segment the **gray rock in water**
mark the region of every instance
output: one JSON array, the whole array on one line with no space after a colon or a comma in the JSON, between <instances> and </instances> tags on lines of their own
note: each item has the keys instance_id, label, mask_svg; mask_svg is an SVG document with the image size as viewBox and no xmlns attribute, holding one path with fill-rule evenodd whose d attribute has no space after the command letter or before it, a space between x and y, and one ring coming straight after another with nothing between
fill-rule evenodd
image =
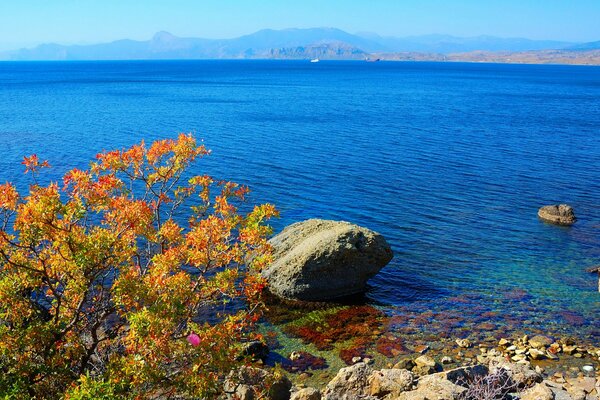
<instances>
[{"instance_id":1,"label":"gray rock in water","mask_svg":"<svg viewBox=\"0 0 600 400\"><path fill-rule=\"evenodd\" d=\"M571 225L576 222L576 218L572 207L566 204L562 204L558 205L550 205L539 208L538 214L539 218L547 222L560 225Z\"/></svg>"},{"instance_id":2,"label":"gray rock in water","mask_svg":"<svg viewBox=\"0 0 600 400\"><path fill-rule=\"evenodd\" d=\"M314 219L289 225L279 234L273 237L270 242L274 249L274 261L270 267L263 272L271 292L283 298L306 301L324 301L363 292L369 279L379 272L393 257L392 249L381 235L368 229L346 222Z\"/></svg>"}]
</instances>

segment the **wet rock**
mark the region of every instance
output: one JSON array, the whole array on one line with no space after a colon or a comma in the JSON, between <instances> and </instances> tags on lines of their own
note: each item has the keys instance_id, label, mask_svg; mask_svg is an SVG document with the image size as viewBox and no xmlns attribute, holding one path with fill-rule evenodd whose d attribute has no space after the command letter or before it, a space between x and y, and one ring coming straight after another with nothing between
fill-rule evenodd
<instances>
[{"instance_id":1,"label":"wet rock","mask_svg":"<svg viewBox=\"0 0 600 400\"><path fill-rule=\"evenodd\" d=\"M577 350L576 346L572 346L564 345L562 348L562 352L566 354L570 355L574 354Z\"/></svg>"},{"instance_id":2,"label":"wet rock","mask_svg":"<svg viewBox=\"0 0 600 400\"><path fill-rule=\"evenodd\" d=\"M395 369L402 369L411 370L416 366L415 362L411 359L405 358L396 363L393 367Z\"/></svg>"},{"instance_id":3,"label":"wet rock","mask_svg":"<svg viewBox=\"0 0 600 400\"><path fill-rule=\"evenodd\" d=\"M468 339L458 339L455 341L458 346L462 348L469 348L472 346L472 342Z\"/></svg>"},{"instance_id":4,"label":"wet rock","mask_svg":"<svg viewBox=\"0 0 600 400\"><path fill-rule=\"evenodd\" d=\"M321 400L321 394L318 390L311 387L307 387L309 388L304 388L292 394L290 400Z\"/></svg>"},{"instance_id":5,"label":"wet rock","mask_svg":"<svg viewBox=\"0 0 600 400\"><path fill-rule=\"evenodd\" d=\"M414 348L414 351L418 353L423 354L429 350L429 346L425 345L419 345Z\"/></svg>"},{"instance_id":6,"label":"wet rock","mask_svg":"<svg viewBox=\"0 0 600 400\"><path fill-rule=\"evenodd\" d=\"M291 381L285 376L277 376L273 381L269 390L268 399L271 400L290 400L290 391L292 387Z\"/></svg>"},{"instance_id":7,"label":"wet rock","mask_svg":"<svg viewBox=\"0 0 600 400\"><path fill-rule=\"evenodd\" d=\"M252 341L247 343L243 346L242 353L245 356L250 356L254 360L264 360L268 357L269 351L269 347L264 343L260 341Z\"/></svg>"},{"instance_id":8,"label":"wet rock","mask_svg":"<svg viewBox=\"0 0 600 400\"><path fill-rule=\"evenodd\" d=\"M268 283L271 292L281 297L306 301L324 301L359 293L364 291L367 280L371 278L392 259L393 255L391 248L380 234L347 222L312 219L290 225L269 241L274 249L274 262L262 273Z\"/></svg>"},{"instance_id":9,"label":"wet rock","mask_svg":"<svg viewBox=\"0 0 600 400\"><path fill-rule=\"evenodd\" d=\"M529 352L529 356L534 360L540 360L546 358L546 352L536 349L530 349Z\"/></svg>"},{"instance_id":10,"label":"wet rock","mask_svg":"<svg viewBox=\"0 0 600 400\"><path fill-rule=\"evenodd\" d=\"M426 355L422 355L414 360L414 364L415 363L417 367L435 367L436 363L434 359Z\"/></svg>"},{"instance_id":11,"label":"wet rock","mask_svg":"<svg viewBox=\"0 0 600 400\"><path fill-rule=\"evenodd\" d=\"M560 225L571 225L576 222L576 218L572 207L568 205L564 204L558 205L550 205L539 208L538 214L539 218L547 222Z\"/></svg>"},{"instance_id":12,"label":"wet rock","mask_svg":"<svg viewBox=\"0 0 600 400\"><path fill-rule=\"evenodd\" d=\"M501 346L506 346L510 344L510 343L507 339L503 338L501 338L498 343L500 347Z\"/></svg>"},{"instance_id":13,"label":"wet rock","mask_svg":"<svg viewBox=\"0 0 600 400\"><path fill-rule=\"evenodd\" d=\"M582 370L586 373L590 373L594 371L594 367L591 365L586 365L582 367Z\"/></svg>"},{"instance_id":14,"label":"wet rock","mask_svg":"<svg viewBox=\"0 0 600 400\"><path fill-rule=\"evenodd\" d=\"M245 366L231 372L224 382L224 392L228 399L253 400L257 397L257 393L261 393L264 388L265 382L270 382L271 386L266 398L270 400L290 400L290 390L292 387L291 381L285 376L275 375L268 371L258 368Z\"/></svg>"},{"instance_id":15,"label":"wet rock","mask_svg":"<svg viewBox=\"0 0 600 400\"><path fill-rule=\"evenodd\" d=\"M547 386L543 383L538 383L531 388L527 390L520 394L520 400L554 400L555 397L553 391Z\"/></svg>"},{"instance_id":16,"label":"wet rock","mask_svg":"<svg viewBox=\"0 0 600 400\"><path fill-rule=\"evenodd\" d=\"M549 346L555 341L549 337L541 335L536 335L529 339L529 345L537 349L541 349Z\"/></svg>"},{"instance_id":17,"label":"wet rock","mask_svg":"<svg viewBox=\"0 0 600 400\"><path fill-rule=\"evenodd\" d=\"M454 362L452 358L448 356L443 356L441 360L441 363L445 365L450 364Z\"/></svg>"},{"instance_id":18,"label":"wet rock","mask_svg":"<svg viewBox=\"0 0 600 400\"><path fill-rule=\"evenodd\" d=\"M381 398L387 396L395 398L401 393L411 389L414 378L413 374L409 370L391 369L383 369L378 371L374 371L369 378L369 382L370 386L369 390L371 395Z\"/></svg>"},{"instance_id":19,"label":"wet rock","mask_svg":"<svg viewBox=\"0 0 600 400\"><path fill-rule=\"evenodd\" d=\"M365 363L358 363L354 365L340 369L336 376L328 383L324 391L324 400L347 400L354 399L369 395L369 378L372 373L372 369Z\"/></svg>"}]
</instances>

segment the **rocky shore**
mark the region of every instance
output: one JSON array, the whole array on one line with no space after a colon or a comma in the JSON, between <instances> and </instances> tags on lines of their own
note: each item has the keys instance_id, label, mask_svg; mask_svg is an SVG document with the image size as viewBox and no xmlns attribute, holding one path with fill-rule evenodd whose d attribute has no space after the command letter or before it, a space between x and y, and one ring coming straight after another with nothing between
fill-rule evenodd
<instances>
[{"instance_id":1,"label":"rocky shore","mask_svg":"<svg viewBox=\"0 0 600 400\"><path fill-rule=\"evenodd\" d=\"M454 351L434 354L426 346L408 357L399 358L396 363L378 368L373 359L356 357L353 365L341 368L333 378L319 385L303 385L301 375L293 374L281 375L272 381L273 389L265 397L275 400L348 400L354 399L375 400L450 400L487 399L560 400L595 400L600 398L599 348L579 346L569 338L555 339L540 335L530 337L526 335L519 338L502 338L493 347L488 343L475 344L463 339L456 339ZM258 397L258 383L242 382L229 395L230 399L250 400Z\"/></svg>"},{"instance_id":2,"label":"rocky shore","mask_svg":"<svg viewBox=\"0 0 600 400\"><path fill-rule=\"evenodd\" d=\"M267 362L267 351L261 347L261 369L267 365L274 368L271 373L259 373L263 382L271 381L275 389L264 396L273 400L348 400L352 399L459 400L475 399L578 400L600 399L600 348L595 347L594 335L580 336L590 339L585 346L581 340L563 336L559 331L543 330L543 324L519 319L517 311L508 316L483 308L491 299L472 294L448 298L435 309L420 309L417 303L390 316L374 306L362 304L327 303L349 294L361 293L365 288L366 282L390 261L393 255L384 238L376 232L346 222L313 219L293 224L270 240L275 252L273 265L263 274L276 301L271 306L267 317L272 327L277 327L280 336L290 338L290 343L282 344L274 335L268 346L275 350L278 358ZM570 225L576 221L573 209L565 204L541 207L538 216L544 221L561 225ZM229 397L247 400L261 398L265 386L238 379L238 384L230 387ZM501 292L501 300L517 308L530 307L527 291L520 288ZM587 322L585 317L571 310L562 310L557 315L571 326L581 327ZM467 324L466 314L477 316L474 324Z\"/></svg>"}]
</instances>

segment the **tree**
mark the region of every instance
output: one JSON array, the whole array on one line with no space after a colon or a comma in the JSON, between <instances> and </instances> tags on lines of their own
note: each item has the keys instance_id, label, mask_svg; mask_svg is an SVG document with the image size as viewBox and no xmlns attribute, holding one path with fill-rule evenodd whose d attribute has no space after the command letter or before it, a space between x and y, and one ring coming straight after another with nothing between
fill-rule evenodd
<instances>
[{"instance_id":1,"label":"tree","mask_svg":"<svg viewBox=\"0 0 600 400\"><path fill-rule=\"evenodd\" d=\"M0 184L0 392L11 398L52 398L56 397L85 398L84 394L147 398L172 396L209 397L217 394L222 377L235 366L241 342L257 336L251 329L260 316L260 295L264 282L257 272L271 261L271 250L266 240L271 231L265 222L278 213L271 204L258 205L244 215L239 210L249 188L227 181L217 181L208 176L189 176L189 165L210 152L190 135L181 134L177 139L156 141L147 147L143 142L128 149L101 153L88 170L74 169L64 175L62 183L38 184L38 176L49 164L36 156L26 157L23 163L33 179L28 194L21 196L13 183Z\"/></svg>"}]
</instances>

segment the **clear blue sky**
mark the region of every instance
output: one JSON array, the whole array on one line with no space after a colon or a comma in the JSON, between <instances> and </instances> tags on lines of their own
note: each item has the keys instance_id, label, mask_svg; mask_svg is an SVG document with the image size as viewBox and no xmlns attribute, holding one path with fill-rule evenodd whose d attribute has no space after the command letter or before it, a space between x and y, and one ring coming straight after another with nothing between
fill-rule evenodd
<instances>
[{"instance_id":1,"label":"clear blue sky","mask_svg":"<svg viewBox=\"0 0 600 400\"><path fill-rule=\"evenodd\" d=\"M535 39L554 39L572 41L600 41L600 0L345 0L301 0L285 1L263 0L0 0L0 50L49 42L70 43L94 43L124 38L146 40L156 31L165 30L177 35L212 38L231 38L264 28L313 27L336 27L352 32L368 31L390 36L404 36L437 33L467 36L486 34L505 37L525 37Z\"/></svg>"}]
</instances>

